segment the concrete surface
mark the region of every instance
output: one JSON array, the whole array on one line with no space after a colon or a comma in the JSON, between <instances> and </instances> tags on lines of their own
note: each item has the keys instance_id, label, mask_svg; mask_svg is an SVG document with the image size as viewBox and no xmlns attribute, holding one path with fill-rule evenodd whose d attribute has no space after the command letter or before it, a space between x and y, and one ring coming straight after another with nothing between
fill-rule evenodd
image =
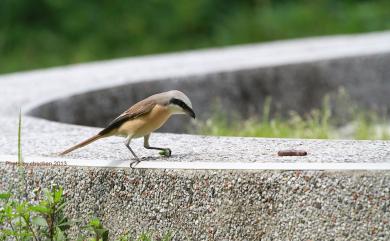
<instances>
[{"instance_id":1,"label":"concrete surface","mask_svg":"<svg viewBox=\"0 0 390 241\"><path fill-rule=\"evenodd\" d=\"M146 161L193 162L197 161L208 162L289 162L321 162L325 163L338 162L353 162L390 163L390 141L319 140L254 138L224 137L201 136L182 134L164 134L154 133L150 139L150 143L157 146L169 147L172 151L172 157L168 158L159 157L158 151L143 149L143 138L133 140L131 145L135 152ZM35 156L56 157L55 154L97 133L100 129L96 128L66 125L39 119L26 117L23 122L22 143L23 152L25 156ZM97 159L106 160L109 167L115 163L129 163L131 155L124 145L124 138L118 137L110 137L98 141L64 156L68 158L91 160ZM12 118L0 118L3 127L0 143L2 154L17 155L17 117ZM277 157L277 151L286 149L301 149L308 152L308 156L294 157Z\"/></svg>"},{"instance_id":2,"label":"concrete surface","mask_svg":"<svg viewBox=\"0 0 390 241\"><path fill-rule=\"evenodd\" d=\"M390 32L361 35L305 39L264 44L99 62L0 76L0 94L3 100L0 111L0 192L17 182L17 169L12 163L17 153L17 114L20 106L27 115L23 117L23 153L27 160L44 163L26 167L28 187L30 191L36 187L47 187L57 183L65 187L70 205L67 210L73 217L86 218L96 214L116 235L126 230L137 233L147 229L161 233L167 230L175 232L175 240L298 240L390 240L389 141L309 140L194 136L185 134L153 134L150 143L171 148L174 154L170 159L159 157L156 152L142 149L142 140L135 140L132 145L135 151L144 158L138 169L131 170L127 167L130 155L123 145L123 138L113 138L101 140L66 157L70 165L58 166L56 153L96 133L98 128L64 124L48 120L88 125L102 125L128 106L146 95L172 88L185 90L193 101L195 110L205 117L210 110L210 98L213 94L220 98L223 108L229 110L241 110L243 115L260 112L266 94L274 97L281 110L294 109L301 111L319 104L324 94L334 94L341 85L363 106L387 106L390 74ZM277 157L277 151L290 148L306 150L309 154L304 157ZM164 131L181 132L186 127L183 120L170 122ZM286 164L287 170L267 170L266 164L280 166ZM208 170L190 170L194 163L200 163ZM170 170L168 166L184 168ZM332 168L332 162L341 169Z\"/></svg>"}]
</instances>

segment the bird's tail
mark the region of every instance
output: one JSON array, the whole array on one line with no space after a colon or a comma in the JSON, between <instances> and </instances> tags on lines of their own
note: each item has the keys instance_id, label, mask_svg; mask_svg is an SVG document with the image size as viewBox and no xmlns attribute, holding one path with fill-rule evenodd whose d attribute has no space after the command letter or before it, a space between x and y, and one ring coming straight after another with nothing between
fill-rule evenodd
<instances>
[{"instance_id":1,"label":"bird's tail","mask_svg":"<svg viewBox=\"0 0 390 241\"><path fill-rule=\"evenodd\" d=\"M64 151L59 154L61 156L69 153L75 150L85 146L101 138L106 137L103 135L98 134L94 136L93 136L90 138L70 148Z\"/></svg>"}]
</instances>

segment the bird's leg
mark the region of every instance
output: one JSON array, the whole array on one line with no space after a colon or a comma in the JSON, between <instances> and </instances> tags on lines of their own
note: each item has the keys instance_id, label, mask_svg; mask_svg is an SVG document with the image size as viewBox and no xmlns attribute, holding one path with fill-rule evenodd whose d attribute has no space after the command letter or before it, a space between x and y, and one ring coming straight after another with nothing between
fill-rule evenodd
<instances>
[{"instance_id":1,"label":"bird's leg","mask_svg":"<svg viewBox=\"0 0 390 241\"><path fill-rule=\"evenodd\" d=\"M160 154L165 156L170 157L172 152L171 151L169 148L152 147L149 144L149 140L150 134L149 134L145 136L144 137L144 147L147 149L153 149L162 151L160 153Z\"/></svg>"},{"instance_id":2,"label":"bird's leg","mask_svg":"<svg viewBox=\"0 0 390 241\"><path fill-rule=\"evenodd\" d=\"M132 154L134 156L135 160L131 161L130 166L132 169L134 164L135 165L139 163L140 161L140 160L133 150L131 149L130 144L132 137L130 136L128 136L125 142L125 145L129 150Z\"/></svg>"}]
</instances>

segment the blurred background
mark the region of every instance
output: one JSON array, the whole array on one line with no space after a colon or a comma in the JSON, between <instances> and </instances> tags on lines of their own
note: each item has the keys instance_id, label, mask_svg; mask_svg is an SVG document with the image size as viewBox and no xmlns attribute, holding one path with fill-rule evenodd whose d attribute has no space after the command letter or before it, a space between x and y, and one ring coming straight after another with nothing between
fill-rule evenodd
<instances>
[{"instance_id":1,"label":"blurred background","mask_svg":"<svg viewBox=\"0 0 390 241\"><path fill-rule=\"evenodd\" d=\"M147 1L121 0L82 1L70 0L0 0L0 73L5 73L75 63L132 56L247 43L311 36L366 32L390 29L390 1L386 0L373 1L365 0L319 0L315 1L305 0L300 1L286 0L245 0L241 1L227 0L151 0Z\"/></svg>"},{"instance_id":2,"label":"blurred background","mask_svg":"<svg viewBox=\"0 0 390 241\"><path fill-rule=\"evenodd\" d=\"M149 0L145 1L123 0L80 1L72 0L0 0L0 74L76 63L169 52L314 36L357 33L390 30L390 0L371 1L367 0L241 0ZM334 80L317 67L295 66L284 68L296 74L285 79L287 84L298 80L306 86L295 91L301 98L294 97L292 102L284 91L279 93L280 86L275 81L269 87L262 78L266 73L254 71L246 81L250 89L246 89L235 82L229 84L232 95L217 86L213 91L218 90L220 96L228 106L248 100L248 94L253 92L252 101L244 106L256 111L250 113L240 106L224 111L223 105L208 106L208 102L201 105L214 110L199 119L195 127L188 128L188 132L199 134L216 135L311 138L386 139L390 139L388 100L384 105L371 100L367 91L374 81L384 97L388 95L384 87L387 82L387 59L358 59L368 75L355 75L350 66L342 61L332 62L331 73L337 71L345 79L338 79L332 84L324 84ZM108 120L115 116L128 106L129 99L145 91L137 91L133 84L129 89L121 88L115 91L115 97L126 106L110 105L106 116L94 117L90 120L71 121L70 123L99 126L105 126ZM49 114L48 119L64 122L51 116L59 111L56 104L44 112ZM193 94L196 88L188 84L174 87ZM79 116L86 111L82 109L77 113L67 113L67 116ZM147 89L153 93L161 91L162 87L155 83L156 89ZM167 127L164 131L184 132L185 128L174 130ZM275 78L284 78L275 70ZM243 118L232 118L241 112ZM203 83L211 83L206 75ZM99 92L95 92L98 99L103 95ZM339 86L343 82L350 86ZM358 83L361 89L354 88ZM240 79L238 75L230 78ZM173 122L171 126L180 126Z\"/></svg>"}]
</instances>

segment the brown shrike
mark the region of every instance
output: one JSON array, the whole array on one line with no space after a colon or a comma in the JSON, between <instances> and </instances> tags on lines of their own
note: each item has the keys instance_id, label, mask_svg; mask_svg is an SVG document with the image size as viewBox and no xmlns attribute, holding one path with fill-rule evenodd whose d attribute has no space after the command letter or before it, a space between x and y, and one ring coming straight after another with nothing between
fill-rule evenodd
<instances>
[{"instance_id":1,"label":"brown shrike","mask_svg":"<svg viewBox=\"0 0 390 241\"><path fill-rule=\"evenodd\" d=\"M85 146L99 139L111 136L122 136L126 137L125 145L133 155L135 159L130 166L141 162L130 146L130 141L134 138L144 137L144 147L148 149L154 149L163 151L167 157L171 155L171 150L168 148L153 147L149 145L149 138L151 133L159 128L168 120L171 115L178 114L185 114L195 118L195 114L192 108L191 102L185 94L176 90L165 92L153 95L135 104L116 118L105 128L96 135L60 153L60 155L64 155L72 151Z\"/></svg>"}]
</instances>

